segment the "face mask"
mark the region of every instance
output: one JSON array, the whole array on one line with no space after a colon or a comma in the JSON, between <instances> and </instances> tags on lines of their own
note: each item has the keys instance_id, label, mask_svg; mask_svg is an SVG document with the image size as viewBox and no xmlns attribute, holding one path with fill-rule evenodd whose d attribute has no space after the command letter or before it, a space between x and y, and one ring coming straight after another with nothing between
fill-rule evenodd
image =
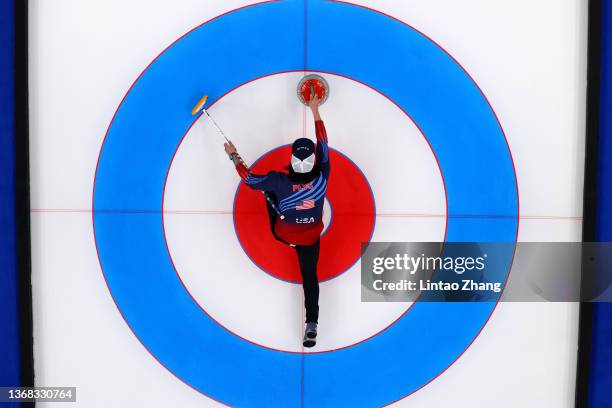
<instances>
[{"instance_id":1,"label":"face mask","mask_svg":"<svg viewBox=\"0 0 612 408\"><path fill-rule=\"evenodd\" d=\"M293 169L296 173L308 173L313 169L315 161L315 155L314 153L302 160L299 159L293 155L291 157L291 165Z\"/></svg>"}]
</instances>

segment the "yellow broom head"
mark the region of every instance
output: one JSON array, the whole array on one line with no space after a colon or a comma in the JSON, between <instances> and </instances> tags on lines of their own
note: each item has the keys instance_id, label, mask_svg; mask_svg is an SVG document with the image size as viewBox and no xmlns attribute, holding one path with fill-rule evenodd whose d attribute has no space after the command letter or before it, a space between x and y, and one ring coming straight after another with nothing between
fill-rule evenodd
<instances>
[{"instance_id":1,"label":"yellow broom head","mask_svg":"<svg viewBox=\"0 0 612 408\"><path fill-rule=\"evenodd\" d=\"M197 114L201 111L207 100L208 96L206 95L204 95L193 108L191 112L192 115L196 115Z\"/></svg>"}]
</instances>

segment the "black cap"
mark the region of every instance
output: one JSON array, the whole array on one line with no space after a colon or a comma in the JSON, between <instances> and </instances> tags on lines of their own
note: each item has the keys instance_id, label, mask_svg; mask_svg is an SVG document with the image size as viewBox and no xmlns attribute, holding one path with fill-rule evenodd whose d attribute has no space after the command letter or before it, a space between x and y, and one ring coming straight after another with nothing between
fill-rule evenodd
<instances>
[{"instance_id":1,"label":"black cap","mask_svg":"<svg viewBox=\"0 0 612 408\"><path fill-rule=\"evenodd\" d=\"M314 153L315 147L314 143L310 139L306 138L299 138L294 141L292 148L292 155L299 159L299 160L303 160L308 157Z\"/></svg>"}]
</instances>

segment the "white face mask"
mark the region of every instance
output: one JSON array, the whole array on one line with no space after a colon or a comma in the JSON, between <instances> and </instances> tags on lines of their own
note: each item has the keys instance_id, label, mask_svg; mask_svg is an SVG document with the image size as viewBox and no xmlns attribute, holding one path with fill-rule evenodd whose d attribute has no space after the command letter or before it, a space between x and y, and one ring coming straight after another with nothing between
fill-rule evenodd
<instances>
[{"instance_id":1,"label":"white face mask","mask_svg":"<svg viewBox=\"0 0 612 408\"><path fill-rule=\"evenodd\" d=\"M314 153L309 156L302 160L301 160L296 157L292 155L291 160L291 165L293 169L296 173L308 173L313 169L315 161L315 155Z\"/></svg>"}]
</instances>

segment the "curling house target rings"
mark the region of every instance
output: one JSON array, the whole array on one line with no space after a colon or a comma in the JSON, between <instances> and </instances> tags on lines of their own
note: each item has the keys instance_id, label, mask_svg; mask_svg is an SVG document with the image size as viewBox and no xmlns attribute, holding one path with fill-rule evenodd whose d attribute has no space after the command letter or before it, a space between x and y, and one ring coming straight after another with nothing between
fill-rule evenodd
<instances>
[{"instance_id":1,"label":"curling house target rings","mask_svg":"<svg viewBox=\"0 0 612 408\"><path fill-rule=\"evenodd\" d=\"M357 345L332 352L306 355L275 351L252 344L225 330L200 309L183 287L173 267L164 238L162 215L164 182L175 150L194 120L189 110L205 88L212 102L240 84L277 72L308 70L334 73L365 83L396 103L421 129L436 156L444 178L448 205L447 241L515 242L518 225L518 195L513 163L501 126L481 90L459 64L430 38L398 20L366 8L341 2L312 0L291 0L260 3L233 11L201 25L176 41L153 61L130 88L112 120L103 143L97 165L93 197L93 223L97 250L104 276L117 307L138 339L160 363L191 387L223 403L238 406L380 406L399 399L423 387L450 366L463 353L484 326L496 303L417 303L403 317L385 331ZM308 36L307 61L303 48L305 32ZM471 217L451 217L455 214L467 214Z\"/></svg>"}]
</instances>

